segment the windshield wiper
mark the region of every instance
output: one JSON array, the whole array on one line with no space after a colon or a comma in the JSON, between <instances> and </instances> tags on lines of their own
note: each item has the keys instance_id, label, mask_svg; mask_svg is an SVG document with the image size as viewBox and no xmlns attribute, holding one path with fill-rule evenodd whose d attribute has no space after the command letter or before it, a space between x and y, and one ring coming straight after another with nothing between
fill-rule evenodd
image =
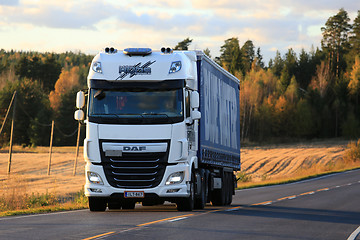
<instances>
[{"instance_id":1,"label":"windshield wiper","mask_svg":"<svg viewBox=\"0 0 360 240\"><path fill-rule=\"evenodd\" d=\"M170 118L167 114L163 113L144 113L140 115L145 116L164 116L168 118Z\"/></svg>"}]
</instances>

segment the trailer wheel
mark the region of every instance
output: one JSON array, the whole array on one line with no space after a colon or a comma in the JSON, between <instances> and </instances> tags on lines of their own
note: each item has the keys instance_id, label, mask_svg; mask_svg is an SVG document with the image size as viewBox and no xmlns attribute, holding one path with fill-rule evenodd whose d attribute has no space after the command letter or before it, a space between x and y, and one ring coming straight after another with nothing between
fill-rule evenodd
<instances>
[{"instance_id":1,"label":"trailer wheel","mask_svg":"<svg viewBox=\"0 0 360 240\"><path fill-rule=\"evenodd\" d=\"M88 198L89 202L89 205L90 211L98 212L105 211L107 206L107 202L106 198L90 197Z\"/></svg>"},{"instance_id":2,"label":"trailer wheel","mask_svg":"<svg viewBox=\"0 0 360 240\"><path fill-rule=\"evenodd\" d=\"M232 201L233 187L233 174L229 172L224 174L226 174L226 201L225 205L231 205Z\"/></svg>"},{"instance_id":3,"label":"trailer wheel","mask_svg":"<svg viewBox=\"0 0 360 240\"><path fill-rule=\"evenodd\" d=\"M225 196L226 198L225 191L226 193L225 186L224 176L223 175L222 181L222 185L221 189L216 189L212 191L211 195L211 199L212 205L217 206L224 206L226 202L224 201L226 201Z\"/></svg>"},{"instance_id":4,"label":"trailer wheel","mask_svg":"<svg viewBox=\"0 0 360 240\"><path fill-rule=\"evenodd\" d=\"M191 175L190 190L190 196L186 198L182 198L177 201L177 210L180 211L192 211L194 208L195 196L194 185L195 179L194 175L194 171L193 170Z\"/></svg>"}]
</instances>

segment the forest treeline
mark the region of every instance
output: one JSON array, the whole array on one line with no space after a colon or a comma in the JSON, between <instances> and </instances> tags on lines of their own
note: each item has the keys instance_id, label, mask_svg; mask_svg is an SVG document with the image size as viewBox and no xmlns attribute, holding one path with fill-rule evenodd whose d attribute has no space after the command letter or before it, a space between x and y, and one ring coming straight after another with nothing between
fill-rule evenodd
<instances>
[{"instance_id":1,"label":"forest treeline","mask_svg":"<svg viewBox=\"0 0 360 240\"><path fill-rule=\"evenodd\" d=\"M93 56L84 54L80 52L77 53L69 52L59 54L53 53L25 52L0 50L0 125L2 123L13 94L16 90L16 110L14 126L14 143L19 145L34 146L38 145L43 146L49 145L50 141L51 127L51 122L53 119L55 123L54 132L54 145L76 145L77 122L73 118L76 92L82 89L86 88L86 79ZM8 120L0 137L0 147L9 144L11 121Z\"/></svg>"},{"instance_id":2,"label":"forest treeline","mask_svg":"<svg viewBox=\"0 0 360 240\"><path fill-rule=\"evenodd\" d=\"M241 135L241 140L260 141L273 141L277 138L283 140L293 138L302 139L342 137L349 138L355 138L360 136L360 109L359 105L360 89L360 9L352 22L344 8L340 10L336 15L329 17L325 24L321 29L322 33L321 48L311 49L308 53L304 49L298 54L291 48L282 56L278 50L275 57L269 61L268 66L264 67L260 48L256 48L251 40L246 41L241 47L237 38L228 38L220 49L221 55L215 60L240 79Z\"/></svg>"},{"instance_id":3,"label":"forest treeline","mask_svg":"<svg viewBox=\"0 0 360 240\"><path fill-rule=\"evenodd\" d=\"M220 49L220 56L214 60L240 79L241 139L253 141L272 141L276 139L286 140L291 138L304 139L338 137L355 138L360 136L360 110L359 106L360 90L360 10L355 19L351 20L344 9L340 9L336 15L329 17L322 29L321 48L311 49L308 53L304 49L298 54L291 48L283 55L279 52L265 65L260 46L256 48L250 39L241 45L237 37L226 39ZM73 119L76 91L86 88L86 78L93 56L79 52L47 53L0 50L0 116L1 124L12 97L13 92L17 90L17 101L14 137L14 143L24 145L49 145L51 120L55 120L54 145L74 145L76 140L77 122ZM8 144L10 131L10 120L0 136L0 146ZM187 50L192 41L189 37L177 44L174 49ZM204 53L210 56L210 50L205 48Z\"/></svg>"}]
</instances>

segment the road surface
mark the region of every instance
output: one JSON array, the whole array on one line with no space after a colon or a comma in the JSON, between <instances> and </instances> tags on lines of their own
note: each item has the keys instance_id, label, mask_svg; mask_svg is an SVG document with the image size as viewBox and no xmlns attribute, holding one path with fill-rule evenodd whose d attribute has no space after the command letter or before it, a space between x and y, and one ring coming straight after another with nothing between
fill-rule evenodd
<instances>
[{"instance_id":1,"label":"road surface","mask_svg":"<svg viewBox=\"0 0 360 240\"><path fill-rule=\"evenodd\" d=\"M214 207L209 205L203 210L188 212L177 212L175 205L169 204L164 206L144 207L137 205L135 210L131 211L127 210L109 211L96 213L85 210L0 218L0 239L134 239L138 240L161 239L208 239L349 239L359 239L360 225L360 170L354 170L346 173L334 174L315 179L290 184L237 191L231 206L223 207Z\"/></svg>"}]
</instances>

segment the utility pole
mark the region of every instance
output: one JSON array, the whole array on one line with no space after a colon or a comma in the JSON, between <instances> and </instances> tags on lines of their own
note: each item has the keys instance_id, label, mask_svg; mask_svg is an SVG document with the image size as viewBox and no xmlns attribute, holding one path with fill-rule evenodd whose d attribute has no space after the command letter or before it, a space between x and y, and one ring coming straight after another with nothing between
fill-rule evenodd
<instances>
[{"instance_id":1,"label":"utility pole","mask_svg":"<svg viewBox=\"0 0 360 240\"><path fill-rule=\"evenodd\" d=\"M54 124L54 120L52 120L51 134L50 143L49 156L48 169L47 173L48 177L50 175L51 163L52 150L53 140Z\"/></svg>"},{"instance_id":2,"label":"utility pole","mask_svg":"<svg viewBox=\"0 0 360 240\"><path fill-rule=\"evenodd\" d=\"M10 111L12 105L16 95L16 91L14 91L11 101L7 110L6 115L4 119L3 123L0 130L0 136L2 132L5 125L6 121L8 117L8 115Z\"/></svg>"},{"instance_id":3,"label":"utility pole","mask_svg":"<svg viewBox=\"0 0 360 240\"><path fill-rule=\"evenodd\" d=\"M14 101L13 104L14 104L13 111L12 121L11 128L10 143L9 154L8 165L8 169L7 174L10 175L11 169L12 152L13 142L13 137L14 125L16 109L16 92L15 90L12 101Z\"/></svg>"},{"instance_id":4,"label":"utility pole","mask_svg":"<svg viewBox=\"0 0 360 240\"><path fill-rule=\"evenodd\" d=\"M77 142L76 148L76 152L74 165L73 174L75 177L76 173L77 161L79 150L80 133L81 124L79 120L78 127Z\"/></svg>"}]
</instances>

